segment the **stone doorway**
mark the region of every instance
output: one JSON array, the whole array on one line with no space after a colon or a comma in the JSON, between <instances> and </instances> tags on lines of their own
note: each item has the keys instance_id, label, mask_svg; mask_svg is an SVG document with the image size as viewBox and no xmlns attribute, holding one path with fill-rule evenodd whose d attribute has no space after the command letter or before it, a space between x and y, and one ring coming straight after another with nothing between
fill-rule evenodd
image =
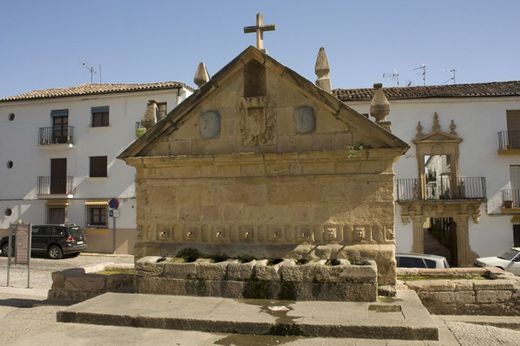
<instances>
[{"instance_id":1,"label":"stone doorway","mask_svg":"<svg viewBox=\"0 0 520 346\"><path fill-rule=\"evenodd\" d=\"M452 267L457 266L457 225L453 218L429 218L429 227L424 229L424 253L429 254L444 256Z\"/></svg>"},{"instance_id":2,"label":"stone doorway","mask_svg":"<svg viewBox=\"0 0 520 346\"><path fill-rule=\"evenodd\" d=\"M401 215L404 225L412 221L413 239L411 252L418 253L428 253L425 248L425 236L427 232L424 230L431 227L431 220L436 219L452 220L444 222L449 225L451 239L450 244L450 251L451 263L459 267L468 266L472 266L474 259L479 256L471 250L469 238L469 220L472 219L474 223L478 223L480 212L480 200L465 199L467 200L418 200L407 202L400 202L401 208Z\"/></svg>"}]
</instances>

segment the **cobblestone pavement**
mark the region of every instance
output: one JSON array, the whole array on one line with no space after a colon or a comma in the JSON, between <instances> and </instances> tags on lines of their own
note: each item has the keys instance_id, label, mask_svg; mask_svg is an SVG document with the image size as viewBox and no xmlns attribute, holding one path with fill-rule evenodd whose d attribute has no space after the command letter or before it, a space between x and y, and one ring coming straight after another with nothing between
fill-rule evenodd
<instances>
[{"instance_id":1,"label":"cobblestone pavement","mask_svg":"<svg viewBox=\"0 0 520 346\"><path fill-rule=\"evenodd\" d=\"M511 330L509 329L478 325L470 323L454 322L445 322L451 332L462 346L478 346L501 345L515 346L520 345L520 331Z\"/></svg>"},{"instance_id":2,"label":"cobblestone pavement","mask_svg":"<svg viewBox=\"0 0 520 346\"><path fill-rule=\"evenodd\" d=\"M83 254L75 258L67 258L60 260L52 260L44 258L32 258L31 263L31 290L20 290L15 288L1 288L5 286L7 261L5 257L0 258L0 306L1 344L20 345L28 345L51 342L55 345L70 345L71 343L85 345L117 345L142 344L206 345L210 344L225 345L356 345L458 345L454 342L432 342L385 340L319 338L304 338L215 334L186 331L166 330L72 324L64 324L56 322L56 312L64 307L49 305L45 302L46 294L52 283L51 275L53 271L110 262L121 263L133 263L133 257L126 256ZM447 320L441 322L452 340L463 346L498 345L520 345L520 331ZM26 266L16 266L11 267L11 287L26 287Z\"/></svg>"},{"instance_id":3,"label":"cobblestone pavement","mask_svg":"<svg viewBox=\"0 0 520 346\"><path fill-rule=\"evenodd\" d=\"M91 265L110 262L119 263L133 263L133 256L123 255L82 254L76 257L70 257L57 260L53 260L42 257L35 257L31 258L30 282L30 288L43 289L50 289L52 284L51 273L55 271L86 266ZM10 274L10 281L9 286L23 288L27 287L27 265L11 265ZM7 257L0 257L0 287L6 286L7 280Z\"/></svg>"},{"instance_id":4,"label":"cobblestone pavement","mask_svg":"<svg viewBox=\"0 0 520 346\"><path fill-rule=\"evenodd\" d=\"M175 330L145 329L126 327L104 326L56 322L56 312L64 308L59 306L49 305L44 301L45 296L30 296L31 290L27 290L25 294L19 294L11 289L0 289L0 324L2 328L2 344L17 345L23 345L46 344L52 342L53 345L150 345L246 345L250 346L261 345L320 345L324 346L341 345L369 346L384 345L393 346L432 345L458 345L450 342L431 342L391 340L283 337L277 336L259 336L209 333ZM507 329L450 321L443 321L461 345L481 346L508 345L520 345L520 332Z\"/></svg>"}]
</instances>

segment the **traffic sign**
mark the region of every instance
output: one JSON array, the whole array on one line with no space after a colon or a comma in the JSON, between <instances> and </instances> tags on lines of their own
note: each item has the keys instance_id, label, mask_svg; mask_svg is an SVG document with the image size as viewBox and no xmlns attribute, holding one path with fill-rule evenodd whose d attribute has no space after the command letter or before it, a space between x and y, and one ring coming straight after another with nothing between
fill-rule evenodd
<instances>
[{"instance_id":1,"label":"traffic sign","mask_svg":"<svg viewBox=\"0 0 520 346\"><path fill-rule=\"evenodd\" d=\"M111 209L109 209L109 217L113 217L115 218L119 217L119 210Z\"/></svg>"},{"instance_id":2,"label":"traffic sign","mask_svg":"<svg viewBox=\"0 0 520 346\"><path fill-rule=\"evenodd\" d=\"M119 200L116 198L112 198L109 202L109 207L112 209L118 209L119 205Z\"/></svg>"}]
</instances>

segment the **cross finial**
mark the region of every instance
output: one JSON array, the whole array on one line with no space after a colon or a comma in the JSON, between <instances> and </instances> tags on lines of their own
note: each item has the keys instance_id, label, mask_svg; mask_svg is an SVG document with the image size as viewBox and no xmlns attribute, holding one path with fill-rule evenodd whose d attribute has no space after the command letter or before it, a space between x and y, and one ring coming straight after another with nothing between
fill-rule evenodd
<instances>
[{"instance_id":1,"label":"cross finial","mask_svg":"<svg viewBox=\"0 0 520 346\"><path fill-rule=\"evenodd\" d=\"M256 18L256 26L252 26L244 27L244 33L251 33L255 32L256 34L256 44L257 48L263 51L264 51L263 40L263 32L266 31L274 31L275 29L275 25L264 25L263 19L263 15L259 13L257 13Z\"/></svg>"}]
</instances>

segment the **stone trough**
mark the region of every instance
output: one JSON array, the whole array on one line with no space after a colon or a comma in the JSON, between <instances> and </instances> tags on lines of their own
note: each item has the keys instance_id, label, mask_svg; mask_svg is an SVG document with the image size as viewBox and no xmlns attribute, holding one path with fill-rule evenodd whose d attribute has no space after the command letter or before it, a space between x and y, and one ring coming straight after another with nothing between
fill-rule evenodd
<instances>
[{"instance_id":1,"label":"stone trough","mask_svg":"<svg viewBox=\"0 0 520 346\"><path fill-rule=\"evenodd\" d=\"M377 298L377 266L373 260L365 260L360 264L351 264L347 259L312 261L308 262L291 259L277 260L251 260L246 262L235 259L216 261L209 259L199 259L186 263L180 258L171 258L148 256L136 261L136 289L138 293L177 295L187 295L255 299L277 299L303 301L333 301L374 302Z\"/></svg>"}]
</instances>

